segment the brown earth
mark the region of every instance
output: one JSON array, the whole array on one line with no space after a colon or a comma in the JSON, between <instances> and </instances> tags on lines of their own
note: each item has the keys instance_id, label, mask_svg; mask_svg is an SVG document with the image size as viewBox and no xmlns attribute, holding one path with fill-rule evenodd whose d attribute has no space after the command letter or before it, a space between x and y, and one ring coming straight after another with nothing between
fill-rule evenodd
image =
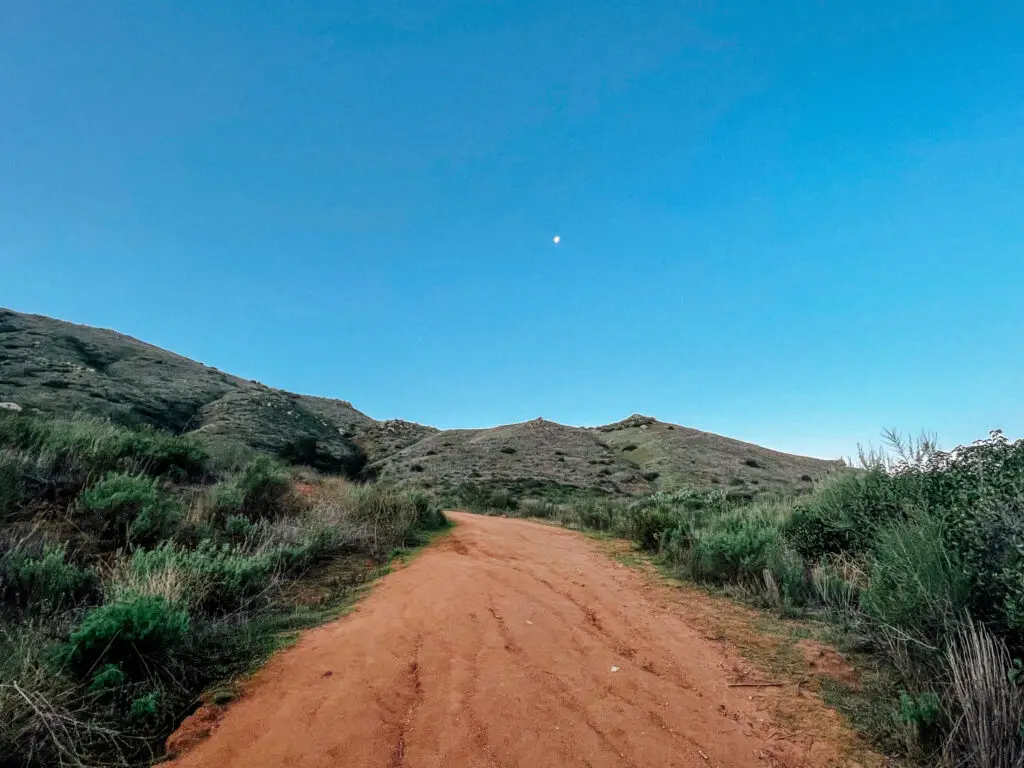
<instances>
[{"instance_id":1,"label":"brown earth","mask_svg":"<svg viewBox=\"0 0 1024 768\"><path fill-rule=\"evenodd\" d=\"M454 514L456 530L401 570L387 576L351 615L311 632L257 673L220 721L207 709L179 734L175 744L191 744L190 731L212 734L171 763L182 768L377 766L384 768L443 766L533 767L560 766L798 767L882 765L812 693L790 684L762 687L735 686L766 681L766 672L743 658L729 642L735 631L714 629L713 608L723 607L730 625L742 621L727 603L690 589L672 589L602 554L602 546L576 533L532 522Z\"/></svg>"}]
</instances>

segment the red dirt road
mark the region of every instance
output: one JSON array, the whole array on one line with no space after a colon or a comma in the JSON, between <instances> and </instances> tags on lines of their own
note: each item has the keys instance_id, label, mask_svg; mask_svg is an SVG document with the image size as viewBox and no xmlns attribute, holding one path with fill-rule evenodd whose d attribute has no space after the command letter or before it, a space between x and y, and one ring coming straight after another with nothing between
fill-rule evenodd
<instances>
[{"instance_id":1,"label":"red dirt road","mask_svg":"<svg viewBox=\"0 0 1024 768\"><path fill-rule=\"evenodd\" d=\"M305 634L297 645L279 654L253 678L244 696L231 706L210 737L170 764L181 768L376 767L380 768L606 766L732 768L860 765L841 746L850 739L835 716L812 695L795 689L727 687L730 682L763 676L722 642L692 623L667 589L602 554L594 542L574 532L524 521L455 514L456 529L404 568L387 576L349 616Z\"/></svg>"}]
</instances>

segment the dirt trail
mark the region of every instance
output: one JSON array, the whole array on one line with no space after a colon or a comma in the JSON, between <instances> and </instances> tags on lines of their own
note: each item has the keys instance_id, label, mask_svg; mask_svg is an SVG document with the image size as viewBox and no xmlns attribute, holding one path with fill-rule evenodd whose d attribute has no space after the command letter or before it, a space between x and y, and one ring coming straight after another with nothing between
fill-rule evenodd
<instances>
[{"instance_id":1,"label":"dirt trail","mask_svg":"<svg viewBox=\"0 0 1024 768\"><path fill-rule=\"evenodd\" d=\"M867 765L851 758L843 745L851 740L834 715L812 695L790 686L774 688L728 687L729 683L763 675L689 619L669 590L602 554L595 543L576 533L531 522L455 514L456 530L405 568L386 577L351 615L306 634L296 646L278 655L254 677L242 698L231 706L210 737L170 764L183 768L376 767L384 768L601 766L726 768Z\"/></svg>"}]
</instances>

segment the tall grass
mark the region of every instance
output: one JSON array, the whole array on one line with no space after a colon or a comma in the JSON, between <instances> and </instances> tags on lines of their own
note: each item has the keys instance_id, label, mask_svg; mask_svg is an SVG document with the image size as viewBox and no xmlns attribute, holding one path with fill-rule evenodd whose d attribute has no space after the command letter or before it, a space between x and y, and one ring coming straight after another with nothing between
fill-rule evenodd
<instances>
[{"instance_id":1,"label":"tall grass","mask_svg":"<svg viewBox=\"0 0 1024 768\"><path fill-rule=\"evenodd\" d=\"M958 712L947 743L946 753L960 765L972 768L1021 768L1024 764L1024 735L1021 730L1024 719L1024 699L1016 683L1019 667L1013 667L1009 651L1004 643L979 624L968 620L959 626L953 633L945 655L949 673L951 697Z\"/></svg>"}]
</instances>

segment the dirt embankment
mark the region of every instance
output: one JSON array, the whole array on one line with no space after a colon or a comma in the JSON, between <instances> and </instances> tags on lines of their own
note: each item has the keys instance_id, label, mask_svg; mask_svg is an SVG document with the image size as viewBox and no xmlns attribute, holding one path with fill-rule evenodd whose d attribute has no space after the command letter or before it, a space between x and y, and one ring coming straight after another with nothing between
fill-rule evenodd
<instances>
[{"instance_id":1,"label":"dirt embankment","mask_svg":"<svg viewBox=\"0 0 1024 768\"><path fill-rule=\"evenodd\" d=\"M856 744L832 711L798 687L733 687L734 683L763 680L763 673L743 660L727 643L707 634L706 621L688 622L685 590L669 590L603 555L593 541L573 532L529 522L456 514L457 529L400 571L390 574L350 616L311 632L260 671L207 737L172 763L181 768L376 767L380 768L590 766L741 768L764 765L784 768L881 764ZM693 593L706 617L709 599Z\"/></svg>"}]
</instances>

